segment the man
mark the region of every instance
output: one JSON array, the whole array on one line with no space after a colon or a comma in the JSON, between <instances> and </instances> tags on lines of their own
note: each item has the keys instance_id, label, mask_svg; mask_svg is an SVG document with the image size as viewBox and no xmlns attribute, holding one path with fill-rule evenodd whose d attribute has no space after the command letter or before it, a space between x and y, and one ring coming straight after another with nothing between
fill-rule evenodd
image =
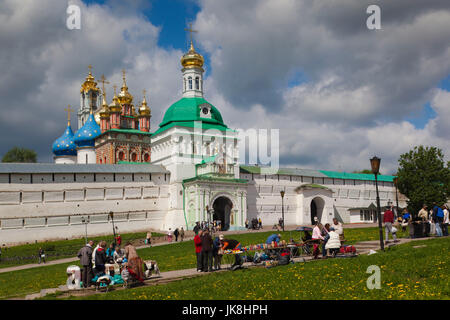
<instances>
[{"instance_id":1,"label":"man","mask_svg":"<svg viewBox=\"0 0 450 320\"><path fill-rule=\"evenodd\" d=\"M183 228L182 226L180 232L180 238L182 243L184 241L185 233L184 229Z\"/></svg>"},{"instance_id":2,"label":"man","mask_svg":"<svg viewBox=\"0 0 450 320\"><path fill-rule=\"evenodd\" d=\"M39 260L39 264L40 264L42 260L45 264L45 253L43 249L41 248L40 247L38 252Z\"/></svg>"},{"instance_id":3,"label":"man","mask_svg":"<svg viewBox=\"0 0 450 320\"><path fill-rule=\"evenodd\" d=\"M176 243L178 241L179 231L177 227L174 232L175 238Z\"/></svg>"},{"instance_id":4,"label":"man","mask_svg":"<svg viewBox=\"0 0 450 320\"><path fill-rule=\"evenodd\" d=\"M260 217L258 220L259 229L263 229L262 225L262 221Z\"/></svg>"},{"instance_id":5,"label":"man","mask_svg":"<svg viewBox=\"0 0 450 320\"><path fill-rule=\"evenodd\" d=\"M201 251L202 259L202 271L205 272L212 272L212 267L213 245L213 241L211 236L209 233L208 229L205 229L202 234L201 239L202 253Z\"/></svg>"},{"instance_id":6,"label":"man","mask_svg":"<svg viewBox=\"0 0 450 320\"><path fill-rule=\"evenodd\" d=\"M200 230L201 229L198 221L197 221L195 226L194 226L193 230L195 234L198 234Z\"/></svg>"},{"instance_id":7,"label":"man","mask_svg":"<svg viewBox=\"0 0 450 320\"><path fill-rule=\"evenodd\" d=\"M220 240L219 237L215 237L213 243L213 256L214 266L214 270L221 270L221 261L223 253L222 250L222 245Z\"/></svg>"},{"instance_id":8,"label":"man","mask_svg":"<svg viewBox=\"0 0 450 320\"><path fill-rule=\"evenodd\" d=\"M418 216L422 221L427 221L428 219L428 213L427 206L424 204L421 210L419 211Z\"/></svg>"},{"instance_id":9,"label":"man","mask_svg":"<svg viewBox=\"0 0 450 320\"><path fill-rule=\"evenodd\" d=\"M342 222L341 224L337 219L338 218L333 218L333 225L334 231L338 234L341 241L344 239L344 234Z\"/></svg>"},{"instance_id":10,"label":"man","mask_svg":"<svg viewBox=\"0 0 450 320\"><path fill-rule=\"evenodd\" d=\"M443 234L441 226L443 222L444 214L444 213L441 207L437 206L436 202L435 204L434 202L433 213L433 220L435 224L436 234L437 237L439 237L443 236Z\"/></svg>"},{"instance_id":11,"label":"man","mask_svg":"<svg viewBox=\"0 0 450 320\"><path fill-rule=\"evenodd\" d=\"M194 243L197 261L197 272L201 272L202 270L202 260L201 251L202 253L201 238L202 232L201 230L197 232L194 238Z\"/></svg>"},{"instance_id":12,"label":"man","mask_svg":"<svg viewBox=\"0 0 450 320\"><path fill-rule=\"evenodd\" d=\"M448 227L450 220L448 207L445 205L442 206L442 207L444 215L443 222L443 234L444 236L448 236Z\"/></svg>"},{"instance_id":13,"label":"man","mask_svg":"<svg viewBox=\"0 0 450 320\"><path fill-rule=\"evenodd\" d=\"M83 268L82 277L83 287L85 288L89 287L91 282L93 269L92 266L92 251L93 242L91 239L84 247L80 249L77 255Z\"/></svg>"},{"instance_id":14,"label":"man","mask_svg":"<svg viewBox=\"0 0 450 320\"><path fill-rule=\"evenodd\" d=\"M219 237L220 242L221 240L222 250L239 250L241 249L241 245L240 242L234 239L225 239L222 233ZM238 265L242 265L242 260L239 254L235 254L235 263L231 266L233 267Z\"/></svg>"},{"instance_id":15,"label":"man","mask_svg":"<svg viewBox=\"0 0 450 320\"><path fill-rule=\"evenodd\" d=\"M273 234L269 236L266 241L266 244L271 244L273 242L279 243L280 242L281 234Z\"/></svg>"},{"instance_id":16,"label":"man","mask_svg":"<svg viewBox=\"0 0 450 320\"><path fill-rule=\"evenodd\" d=\"M384 213L383 222L385 223L385 227L386 239L385 244L387 244L389 243L388 236L391 232L394 242L398 242L400 240L397 240L396 235L396 233L393 233L392 230L392 225L394 221L394 215L391 209L389 207Z\"/></svg>"}]
</instances>

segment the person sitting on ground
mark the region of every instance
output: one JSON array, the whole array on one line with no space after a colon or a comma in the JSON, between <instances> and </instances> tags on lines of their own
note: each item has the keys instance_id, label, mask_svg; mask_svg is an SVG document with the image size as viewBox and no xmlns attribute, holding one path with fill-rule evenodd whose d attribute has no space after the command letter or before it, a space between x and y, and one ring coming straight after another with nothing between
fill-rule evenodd
<instances>
[{"instance_id":1,"label":"person sitting on ground","mask_svg":"<svg viewBox=\"0 0 450 320\"><path fill-rule=\"evenodd\" d=\"M130 241L128 241L125 247L125 255L127 259L127 263L128 267L135 275L137 280L141 281L142 282L144 281L143 262L143 261L138 255L135 248Z\"/></svg>"},{"instance_id":2,"label":"person sitting on ground","mask_svg":"<svg viewBox=\"0 0 450 320\"><path fill-rule=\"evenodd\" d=\"M114 262L120 265L121 264L127 261L125 257L125 253L123 249L118 245L117 245L114 252L113 256Z\"/></svg>"},{"instance_id":3,"label":"person sitting on ground","mask_svg":"<svg viewBox=\"0 0 450 320\"><path fill-rule=\"evenodd\" d=\"M338 252L341 246L341 242L339 236L339 234L335 231L334 227L331 227L329 233L329 238L325 246L325 251L329 250L329 253L334 257Z\"/></svg>"}]
</instances>

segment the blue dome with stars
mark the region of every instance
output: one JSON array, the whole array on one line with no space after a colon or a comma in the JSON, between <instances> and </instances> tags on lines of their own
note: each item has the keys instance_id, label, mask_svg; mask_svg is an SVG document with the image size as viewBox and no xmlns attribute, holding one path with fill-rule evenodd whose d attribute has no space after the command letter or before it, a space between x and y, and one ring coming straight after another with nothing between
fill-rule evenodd
<instances>
[{"instance_id":1,"label":"blue dome with stars","mask_svg":"<svg viewBox=\"0 0 450 320\"><path fill-rule=\"evenodd\" d=\"M57 156L75 156L77 155L76 146L74 142L74 134L71 128L70 124L69 123L63 135L56 140L55 141L52 146L52 152Z\"/></svg>"},{"instance_id":2,"label":"blue dome with stars","mask_svg":"<svg viewBox=\"0 0 450 320\"><path fill-rule=\"evenodd\" d=\"M88 119L84 125L75 133L74 137L74 141L77 147L93 147L95 144L95 140L101 133L101 128L97 123L92 113L91 113Z\"/></svg>"}]
</instances>

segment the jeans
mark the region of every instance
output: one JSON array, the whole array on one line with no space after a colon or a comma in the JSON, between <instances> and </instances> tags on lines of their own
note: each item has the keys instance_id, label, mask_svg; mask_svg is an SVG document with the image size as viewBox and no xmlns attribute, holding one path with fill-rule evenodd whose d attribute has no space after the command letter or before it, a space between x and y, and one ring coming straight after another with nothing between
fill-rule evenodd
<instances>
[{"instance_id":1,"label":"jeans","mask_svg":"<svg viewBox=\"0 0 450 320\"><path fill-rule=\"evenodd\" d=\"M443 236L443 232L442 231L440 222L436 222L435 224L436 232L436 236L441 237Z\"/></svg>"},{"instance_id":2,"label":"jeans","mask_svg":"<svg viewBox=\"0 0 450 320\"><path fill-rule=\"evenodd\" d=\"M442 226L443 236L448 236L448 223L444 223Z\"/></svg>"},{"instance_id":3,"label":"jeans","mask_svg":"<svg viewBox=\"0 0 450 320\"><path fill-rule=\"evenodd\" d=\"M197 259L197 270L202 270L203 266L202 268L202 253L200 252L201 253L196 253Z\"/></svg>"},{"instance_id":4,"label":"jeans","mask_svg":"<svg viewBox=\"0 0 450 320\"><path fill-rule=\"evenodd\" d=\"M327 253L327 249L326 251L325 246L330 237L328 233L325 237L324 235L324 239L322 247L322 256L325 257Z\"/></svg>"},{"instance_id":5,"label":"jeans","mask_svg":"<svg viewBox=\"0 0 450 320\"><path fill-rule=\"evenodd\" d=\"M396 240L396 234L394 233L392 233L392 223L390 222L386 222L385 225L385 229L386 239L384 240L388 241L388 237L389 233L391 233L394 241Z\"/></svg>"}]
</instances>

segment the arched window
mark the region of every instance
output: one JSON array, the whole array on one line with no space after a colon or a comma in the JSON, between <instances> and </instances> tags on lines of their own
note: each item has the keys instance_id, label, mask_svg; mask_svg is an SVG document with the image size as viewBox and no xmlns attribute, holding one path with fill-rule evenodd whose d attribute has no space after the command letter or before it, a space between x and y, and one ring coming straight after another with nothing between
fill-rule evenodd
<instances>
[{"instance_id":1,"label":"arched window","mask_svg":"<svg viewBox=\"0 0 450 320\"><path fill-rule=\"evenodd\" d=\"M192 90L192 77L188 77L189 90Z\"/></svg>"},{"instance_id":2,"label":"arched window","mask_svg":"<svg viewBox=\"0 0 450 320\"><path fill-rule=\"evenodd\" d=\"M199 84L199 77L196 77L195 80L195 85L197 90L199 90L200 89Z\"/></svg>"}]
</instances>

